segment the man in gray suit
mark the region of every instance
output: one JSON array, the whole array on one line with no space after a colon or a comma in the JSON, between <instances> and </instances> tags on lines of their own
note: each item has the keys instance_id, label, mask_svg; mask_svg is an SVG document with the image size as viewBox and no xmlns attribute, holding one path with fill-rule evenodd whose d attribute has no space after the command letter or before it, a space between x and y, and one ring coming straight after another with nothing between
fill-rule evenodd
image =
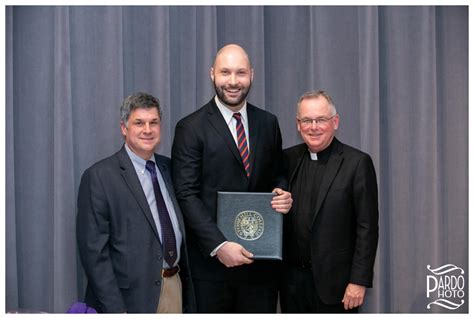
<instances>
[{"instance_id":1,"label":"man in gray suit","mask_svg":"<svg viewBox=\"0 0 474 319\"><path fill-rule=\"evenodd\" d=\"M137 93L126 98L121 107L121 132L125 141L124 146L115 154L94 164L84 172L79 189L77 224L77 237L79 252L88 280L85 302L100 312L113 313L194 312L194 298L191 281L189 275L183 218L174 194L171 178L170 159L154 153L161 137L161 110L158 99L146 93Z\"/></svg>"}]
</instances>

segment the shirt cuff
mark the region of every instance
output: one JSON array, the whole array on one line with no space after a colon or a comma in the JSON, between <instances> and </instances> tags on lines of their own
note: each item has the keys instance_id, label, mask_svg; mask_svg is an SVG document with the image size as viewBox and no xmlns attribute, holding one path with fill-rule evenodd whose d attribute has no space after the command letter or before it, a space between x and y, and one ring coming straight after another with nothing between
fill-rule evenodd
<instances>
[{"instance_id":1,"label":"shirt cuff","mask_svg":"<svg viewBox=\"0 0 474 319\"><path fill-rule=\"evenodd\" d=\"M211 258L212 257L216 256L217 252L222 246L228 242L229 241L224 241L224 242L217 246L210 254Z\"/></svg>"}]
</instances>

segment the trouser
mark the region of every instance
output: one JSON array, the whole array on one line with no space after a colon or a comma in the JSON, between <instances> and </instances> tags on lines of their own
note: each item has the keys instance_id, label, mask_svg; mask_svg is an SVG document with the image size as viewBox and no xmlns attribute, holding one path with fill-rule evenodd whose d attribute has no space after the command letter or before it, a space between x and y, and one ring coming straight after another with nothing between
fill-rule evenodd
<instances>
[{"instance_id":1,"label":"trouser","mask_svg":"<svg viewBox=\"0 0 474 319\"><path fill-rule=\"evenodd\" d=\"M159 303L157 309L157 313L182 313L182 284L180 278L179 273L175 273L172 277L162 277L162 285L160 295Z\"/></svg>"},{"instance_id":2,"label":"trouser","mask_svg":"<svg viewBox=\"0 0 474 319\"><path fill-rule=\"evenodd\" d=\"M292 265L285 265L282 285L280 295L281 308L283 313L357 313L359 308L354 308L346 311L342 302L335 304L325 304L319 297L315 287L311 268L304 268Z\"/></svg>"},{"instance_id":3,"label":"trouser","mask_svg":"<svg viewBox=\"0 0 474 319\"><path fill-rule=\"evenodd\" d=\"M197 301L197 311L200 313L276 313L277 305L278 286L276 282L271 283L265 282L251 282L234 280L220 281L194 280L194 285Z\"/></svg>"}]
</instances>

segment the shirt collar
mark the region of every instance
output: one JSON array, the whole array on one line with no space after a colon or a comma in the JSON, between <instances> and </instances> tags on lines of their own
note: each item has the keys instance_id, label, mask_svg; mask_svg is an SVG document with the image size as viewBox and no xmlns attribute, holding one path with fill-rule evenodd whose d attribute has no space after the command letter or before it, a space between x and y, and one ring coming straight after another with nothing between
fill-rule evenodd
<instances>
[{"instance_id":1,"label":"shirt collar","mask_svg":"<svg viewBox=\"0 0 474 319\"><path fill-rule=\"evenodd\" d=\"M146 162L148 162L133 152L125 142L125 148L135 168L139 169L140 171L144 171L146 166ZM154 162L155 162L155 159L153 155L152 155L150 159L148 159Z\"/></svg>"},{"instance_id":2,"label":"shirt collar","mask_svg":"<svg viewBox=\"0 0 474 319\"><path fill-rule=\"evenodd\" d=\"M214 100L219 110L224 118L227 125L229 125L233 117L234 112L228 108L225 104L221 102L217 96L215 96ZM243 123L247 122L247 102L245 101L243 106L239 111Z\"/></svg>"},{"instance_id":3,"label":"shirt collar","mask_svg":"<svg viewBox=\"0 0 474 319\"><path fill-rule=\"evenodd\" d=\"M309 154L312 161L316 161L324 158L328 156L331 152L332 146L334 142L334 138L329 145L323 150L319 152L315 153L312 152L308 149Z\"/></svg>"},{"instance_id":4,"label":"shirt collar","mask_svg":"<svg viewBox=\"0 0 474 319\"><path fill-rule=\"evenodd\" d=\"M318 160L318 156L317 153L314 153L308 150L310 155L311 160L316 161Z\"/></svg>"}]
</instances>

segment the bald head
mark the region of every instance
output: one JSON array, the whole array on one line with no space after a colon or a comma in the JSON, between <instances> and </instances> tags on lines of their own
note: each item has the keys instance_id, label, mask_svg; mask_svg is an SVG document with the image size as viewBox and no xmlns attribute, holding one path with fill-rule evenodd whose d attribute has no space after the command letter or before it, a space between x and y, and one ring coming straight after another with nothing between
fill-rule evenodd
<instances>
[{"instance_id":1,"label":"bald head","mask_svg":"<svg viewBox=\"0 0 474 319\"><path fill-rule=\"evenodd\" d=\"M215 67L217 62L223 58L236 58L243 59L247 62L247 66L250 70L252 68L251 64L250 59L246 51L240 46L236 44L228 44L220 49L217 53L215 58L214 61L213 67Z\"/></svg>"},{"instance_id":2,"label":"bald head","mask_svg":"<svg viewBox=\"0 0 474 319\"><path fill-rule=\"evenodd\" d=\"M210 69L210 77L214 85L217 96L222 103L235 112L239 111L243 106L252 84L254 71L251 66L249 57L243 48L234 44L230 44L223 47L217 52L213 66Z\"/></svg>"}]
</instances>

